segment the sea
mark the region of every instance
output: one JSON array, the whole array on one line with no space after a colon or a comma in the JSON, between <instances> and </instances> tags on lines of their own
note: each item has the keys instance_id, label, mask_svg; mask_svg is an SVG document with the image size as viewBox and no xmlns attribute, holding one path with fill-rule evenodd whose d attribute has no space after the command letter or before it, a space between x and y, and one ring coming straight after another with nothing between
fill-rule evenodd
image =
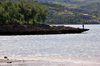
<instances>
[{"instance_id":1,"label":"sea","mask_svg":"<svg viewBox=\"0 0 100 66\"><path fill-rule=\"evenodd\" d=\"M13 35L7 36L1 35L0 38L0 59L3 59L4 56L6 56L10 59L24 60L45 61L49 62L49 64L42 64L42 63L39 65L35 63L26 64L22 63L18 63L11 65L4 64L0 63L0 66L56 66L57 65L52 65L52 61L53 63L55 62L59 63L63 62L72 63L89 63L91 60L91 63L100 63L100 26L99 24L97 25L90 24L83 26L86 28L90 30L82 33L68 34L56 34L40 35ZM82 25L63 25L66 26L74 27L78 28L82 28ZM50 64L51 61L51 65Z\"/></svg>"}]
</instances>

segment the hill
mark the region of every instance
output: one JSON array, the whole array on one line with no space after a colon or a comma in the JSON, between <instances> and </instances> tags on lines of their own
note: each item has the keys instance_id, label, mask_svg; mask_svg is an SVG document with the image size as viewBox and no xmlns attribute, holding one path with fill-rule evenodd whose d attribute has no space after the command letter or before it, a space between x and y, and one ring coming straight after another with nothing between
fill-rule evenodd
<instances>
[{"instance_id":1,"label":"hill","mask_svg":"<svg viewBox=\"0 0 100 66\"><path fill-rule=\"evenodd\" d=\"M53 23L60 24L81 24L83 22L87 24L97 24L99 23L100 25L100 6L99 8L100 4L100 0L94 0L96 1L92 0L38 0L38 1L36 0L36 2L37 2L48 7L49 7L49 12L47 18L45 22L51 24L49 23L53 24L51 23L55 24ZM22 1L26 1L31 2L35 0L11 0L14 2ZM87 15L87 18L84 19L82 16L84 15Z\"/></svg>"},{"instance_id":2,"label":"hill","mask_svg":"<svg viewBox=\"0 0 100 66\"><path fill-rule=\"evenodd\" d=\"M49 13L47 14L49 14L46 20L46 23L50 23L53 24L51 23L62 24L81 24L83 22L87 24L96 24L100 23L99 19L100 21L100 18L99 13L98 13L94 11L93 12L94 8L98 7L97 9L94 9L98 11L99 9L98 10L99 7L98 6L100 5L96 3L85 4L83 5L78 5L78 8L77 6L76 8L77 4L74 4L74 8L72 5L70 8L70 4L58 2L41 2L42 5L45 5L49 7ZM86 18L81 17L84 15L88 15L87 16ZM86 8L89 7L90 8L91 6L91 9ZM95 5L96 4L98 5Z\"/></svg>"},{"instance_id":3,"label":"hill","mask_svg":"<svg viewBox=\"0 0 100 66\"><path fill-rule=\"evenodd\" d=\"M91 3L86 5L80 6L81 9L90 11L100 13L100 3Z\"/></svg>"},{"instance_id":4,"label":"hill","mask_svg":"<svg viewBox=\"0 0 100 66\"><path fill-rule=\"evenodd\" d=\"M77 4L87 3L96 2L100 2L100 0L37 0L40 1L49 1L62 2L70 3Z\"/></svg>"},{"instance_id":5,"label":"hill","mask_svg":"<svg viewBox=\"0 0 100 66\"><path fill-rule=\"evenodd\" d=\"M95 18L100 19L100 3L89 3L91 4L86 4L79 7L78 9L80 9L88 12L95 16Z\"/></svg>"}]
</instances>

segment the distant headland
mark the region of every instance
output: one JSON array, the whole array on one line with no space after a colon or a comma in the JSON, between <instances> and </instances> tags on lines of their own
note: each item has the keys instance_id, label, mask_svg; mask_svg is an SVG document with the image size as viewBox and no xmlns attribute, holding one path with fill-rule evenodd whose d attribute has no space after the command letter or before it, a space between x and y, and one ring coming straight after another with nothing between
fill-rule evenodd
<instances>
[{"instance_id":1,"label":"distant headland","mask_svg":"<svg viewBox=\"0 0 100 66\"><path fill-rule=\"evenodd\" d=\"M37 2L33 1L34 2L21 1L13 3L11 0L6 0L8 1L0 1L0 11L1 9L0 14L0 35L28 35L43 34L59 34L74 33L79 33L89 30L87 29L83 29L70 27L60 26L52 26L44 24L45 21L47 17L49 10L48 12L49 8L48 7L41 4Z\"/></svg>"},{"instance_id":2,"label":"distant headland","mask_svg":"<svg viewBox=\"0 0 100 66\"><path fill-rule=\"evenodd\" d=\"M73 27L57 26L52 26L44 24L34 24L36 25L32 24L34 25L0 25L0 35L32 35L45 34L63 34L76 33L81 33L85 31L88 31L89 29L73 28Z\"/></svg>"}]
</instances>

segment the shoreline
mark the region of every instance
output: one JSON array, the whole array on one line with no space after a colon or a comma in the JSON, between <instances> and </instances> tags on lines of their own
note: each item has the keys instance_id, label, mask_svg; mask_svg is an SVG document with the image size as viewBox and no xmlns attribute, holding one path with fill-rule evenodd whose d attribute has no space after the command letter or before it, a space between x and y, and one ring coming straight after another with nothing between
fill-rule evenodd
<instances>
[{"instance_id":1,"label":"shoreline","mask_svg":"<svg viewBox=\"0 0 100 66\"><path fill-rule=\"evenodd\" d=\"M39 66L100 66L100 61L98 60L83 59L77 59L73 58L75 59L71 59L69 58L70 59L63 57L57 57L53 56L55 57L51 56L46 56L48 57L44 56L45 57L37 56L28 56L30 57L23 56L25 57L22 56L18 57L20 56L16 57L11 57L13 56L9 57L9 60L3 59L3 56L1 56L0 59L0 65L4 66L2 65L6 66L4 65L10 65L8 64L12 65L16 65L21 66L21 65L25 66L23 65L28 66L34 66L32 65Z\"/></svg>"},{"instance_id":2,"label":"shoreline","mask_svg":"<svg viewBox=\"0 0 100 66\"><path fill-rule=\"evenodd\" d=\"M7 60L0 59L0 65L4 66L2 65L6 66L4 65L10 65L8 64L13 65L23 66L21 65L25 66L23 65L30 66L34 66L32 65L39 66L49 66L47 65L52 66L100 66L100 63L99 62L89 61L76 60L72 60L60 61L62 60L58 61L55 61L51 60L53 61L47 60L15 60L17 59L13 60L15 59L11 60L7 61ZM7 63L10 61L11 61L11 63ZM54 60L55 60L55 59L54 58Z\"/></svg>"}]
</instances>

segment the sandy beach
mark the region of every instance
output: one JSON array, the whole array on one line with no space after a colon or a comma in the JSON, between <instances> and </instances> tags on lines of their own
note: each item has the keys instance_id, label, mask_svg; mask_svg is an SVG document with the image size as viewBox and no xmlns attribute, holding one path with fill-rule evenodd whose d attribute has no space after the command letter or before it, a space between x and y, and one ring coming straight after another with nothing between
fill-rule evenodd
<instances>
[{"instance_id":1,"label":"sandy beach","mask_svg":"<svg viewBox=\"0 0 100 66\"><path fill-rule=\"evenodd\" d=\"M0 66L8 66L6 65L13 66L25 66L23 65L28 66L100 66L100 63L91 63L93 62L88 63L74 62L67 62L69 61L63 62L58 62L50 61L36 60L25 60L27 61L19 60L8 60L10 61L6 60L0 59ZM11 63L7 63L10 62L11 61Z\"/></svg>"},{"instance_id":2,"label":"sandy beach","mask_svg":"<svg viewBox=\"0 0 100 66\"><path fill-rule=\"evenodd\" d=\"M100 66L100 61L97 61L93 60L95 61L91 60L90 61L88 60L84 60L80 59L82 60L76 59L68 59L53 57L34 57L30 58L32 57L28 58L31 60L26 60L25 56L24 58L23 56L24 59L23 60L18 58L14 58L16 59L12 58L8 60L2 58L1 60L0 58L0 66L9 66L7 65L12 66ZM34 59L33 60L33 58L34 58Z\"/></svg>"}]
</instances>

